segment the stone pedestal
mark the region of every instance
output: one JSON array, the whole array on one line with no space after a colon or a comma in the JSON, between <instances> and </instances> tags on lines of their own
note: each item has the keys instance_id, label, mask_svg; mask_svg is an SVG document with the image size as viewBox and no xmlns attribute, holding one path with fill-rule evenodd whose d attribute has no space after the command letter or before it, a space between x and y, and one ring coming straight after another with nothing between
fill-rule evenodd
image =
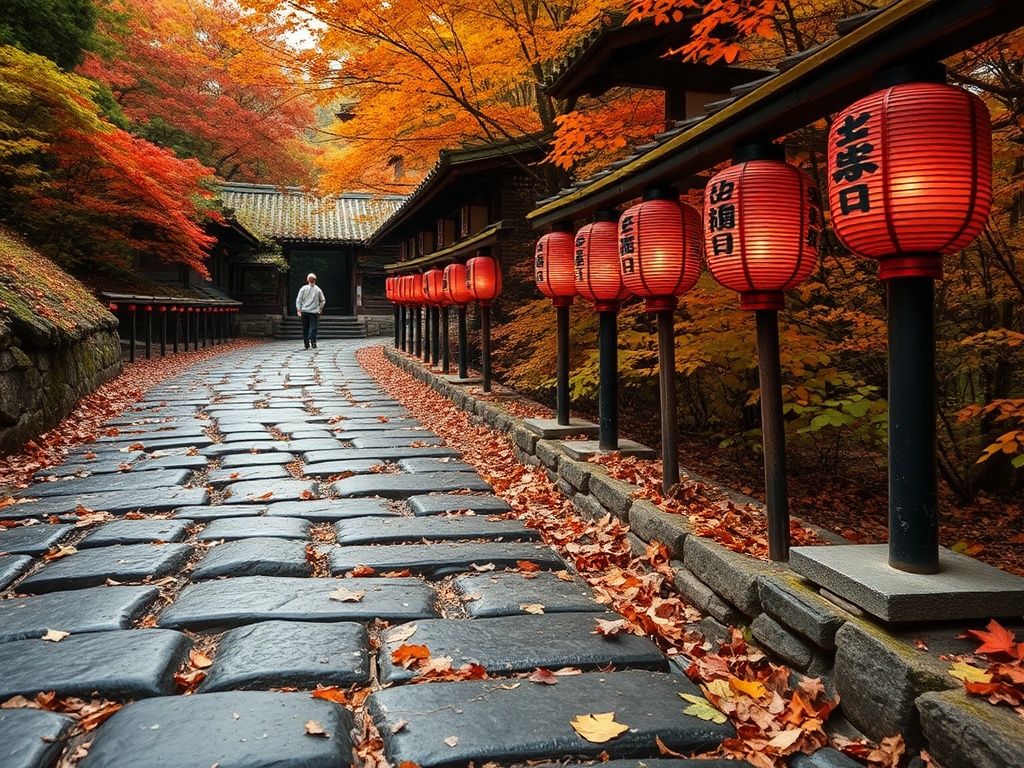
<instances>
[{"instance_id":1,"label":"stone pedestal","mask_svg":"<svg viewBox=\"0 0 1024 768\"><path fill-rule=\"evenodd\" d=\"M593 440L585 440L581 441L566 441L561 444L563 451L572 458L579 461L586 461L591 455L612 453L609 451L605 451L600 448L599 441ZM652 460L656 458L655 450L634 441L619 439L617 451L624 456L631 456L648 460Z\"/></svg>"},{"instance_id":2,"label":"stone pedestal","mask_svg":"<svg viewBox=\"0 0 1024 768\"><path fill-rule=\"evenodd\" d=\"M546 419L534 418L526 419L522 422L528 430L544 439L560 439L571 436L583 435L590 436L597 435L599 430L598 425L592 422L574 417L570 417L568 425L559 424L556 419Z\"/></svg>"},{"instance_id":3,"label":"stone pedestal","mask_svg":"<svg viewBox=\"0 0 1024 768\"><path fill-rule=\"evenodd\" d=\"M483 379L481 377L473 376L465 378L461 378L457 375L442 375L439 377L451 384L462 385L478 385L482 383Z\"/></svg>"},{"instance_id":4,"label":"stone pedestal","mask_svg":"<svg viewBox=\"0 0 1024 768\"><path fill-rule=\"evenodd\" d=\"M791 550L790 568L821 587L884 621L895 622L959 620L999 617L1020 617L1024 612L1024 579L947 549L940 549L940 572L923 576L898 570L888 566L888 546L884 544L866 545L796 547Z\"/></svg>"}]
</instances>

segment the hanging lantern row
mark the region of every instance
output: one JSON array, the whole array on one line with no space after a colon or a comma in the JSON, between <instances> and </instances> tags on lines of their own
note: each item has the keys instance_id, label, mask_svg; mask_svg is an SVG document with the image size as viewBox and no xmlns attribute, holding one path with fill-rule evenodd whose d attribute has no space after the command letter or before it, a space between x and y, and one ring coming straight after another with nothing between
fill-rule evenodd
<instances>
[{"instance_id":1,"label":"hanging lantern row","mask_svg":"<svg viewBox=\"0 0 1024 768\"><path fill-rule=\"evenodd\" d=\"M456 263L447 265L444 270L438 268L430 269L425 273L388 277L385 282L385 293L388 300L396 304L441 306L446 305L463 306L474 301L486 306L495 300L502 291L502 278L499 264L493 256L483 254L472 257L465 265Z\"/></svg>"}]
</instances>

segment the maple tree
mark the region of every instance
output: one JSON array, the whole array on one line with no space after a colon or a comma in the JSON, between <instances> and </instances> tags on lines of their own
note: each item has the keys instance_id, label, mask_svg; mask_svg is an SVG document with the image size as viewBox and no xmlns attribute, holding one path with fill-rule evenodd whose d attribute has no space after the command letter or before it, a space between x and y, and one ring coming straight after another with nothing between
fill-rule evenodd
<instances>
[{"instance_id":1,"label":"maple tree","mask_svg":"<svg viewBox=\"0 0 1024 768\"><path fill-rule=\"evenodd\" d=\"M89 46L96 19L96 8L91 0L0 0L0 45L11 45L53 60L61 69L71 70L84 59L84 50Z\"/></svg>"},{"instance_id":2,"label":"maple tree","mask_svg":"<svg viewBox=\"0 0 1024 768\"><path fill-rule=\"evenodd\" d=\"M305 93L306 86L281 65L266 40L275 32L268 19L241 32L242 15L236 4L227 0L108 0L98 17L97 34L104 42L88 54L79 71L108 87L118 110L129 121L132 132L157 145L171 149L180 158L196 158L222 179L230 181L268 181L280 184L301 184L308 179L308 158L314 151L302 134L314 124L313 111Z\"/></svg>"}]
</instances>

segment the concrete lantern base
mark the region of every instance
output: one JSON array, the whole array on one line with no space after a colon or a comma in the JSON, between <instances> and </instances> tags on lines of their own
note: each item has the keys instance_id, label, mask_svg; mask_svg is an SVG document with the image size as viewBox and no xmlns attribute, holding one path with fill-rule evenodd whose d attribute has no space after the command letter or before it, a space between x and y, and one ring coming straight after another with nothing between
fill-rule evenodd
<instances>
[{"instance_id":1,"label":"concrete lantern base","mask_svg":"<svg viewBox=\"0 0 1024 768\"><path fill-rule=\"evenodd\" d=\"M609 451L605 451L600 448L599 441L593 440L585 440L581 441L566 441L561 444L562 450L571 458L578 461L585 461L591 455L612 453ZM633 441L619 439L617 451L624 456L631 456L643 459L652 460L656 458L656 453L653 449Z\"/></svg>"},{"instance_id":2,"label":"concrete lantern base","mask_svg":"<svg viewBox=\"0 0 1024 768\"><path fill-rule=\"evenodd\" d=\"M523 423L528 430L544 439L559 439L571 436L582 435L590 436L598 434L599 429L597 424L583 419L571 417L567 425L559 424L556 419L542 419L536 418L524 419Z\"/></svg>"},{"instance_id":3,"label":"concrete lantern base","mask_svg":"<svg viewBox=\"0 0 1024 768\"><path fill-rule=\"evenodd\" d=\"M940 572L924 575L897 570L888 565L888 544L867 545L796 547L790 551L790 568L819 586L884 621L895 622L957 620L1022 616L1024 612L1024 579L944 548L939 551Z\"/></svg>"}]
</instances>

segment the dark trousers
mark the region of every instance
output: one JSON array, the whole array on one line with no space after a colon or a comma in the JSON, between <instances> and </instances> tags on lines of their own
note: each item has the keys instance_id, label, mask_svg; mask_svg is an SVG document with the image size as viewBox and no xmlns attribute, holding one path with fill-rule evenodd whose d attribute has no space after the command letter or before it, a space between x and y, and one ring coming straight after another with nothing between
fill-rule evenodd
<instances>
[{"instance_id":1,"label":"dark trousers","mask_svg":"<svg viewBox=\"0 0 1024 768\"><path fill-rule=\"evenodd\" d=\"M319 315L316 313L303 312L301 316L302 321L304 346L308 347L312 344L315 345L317 340L317 335L319 320Z\"/></svg>"}]
</instances>

